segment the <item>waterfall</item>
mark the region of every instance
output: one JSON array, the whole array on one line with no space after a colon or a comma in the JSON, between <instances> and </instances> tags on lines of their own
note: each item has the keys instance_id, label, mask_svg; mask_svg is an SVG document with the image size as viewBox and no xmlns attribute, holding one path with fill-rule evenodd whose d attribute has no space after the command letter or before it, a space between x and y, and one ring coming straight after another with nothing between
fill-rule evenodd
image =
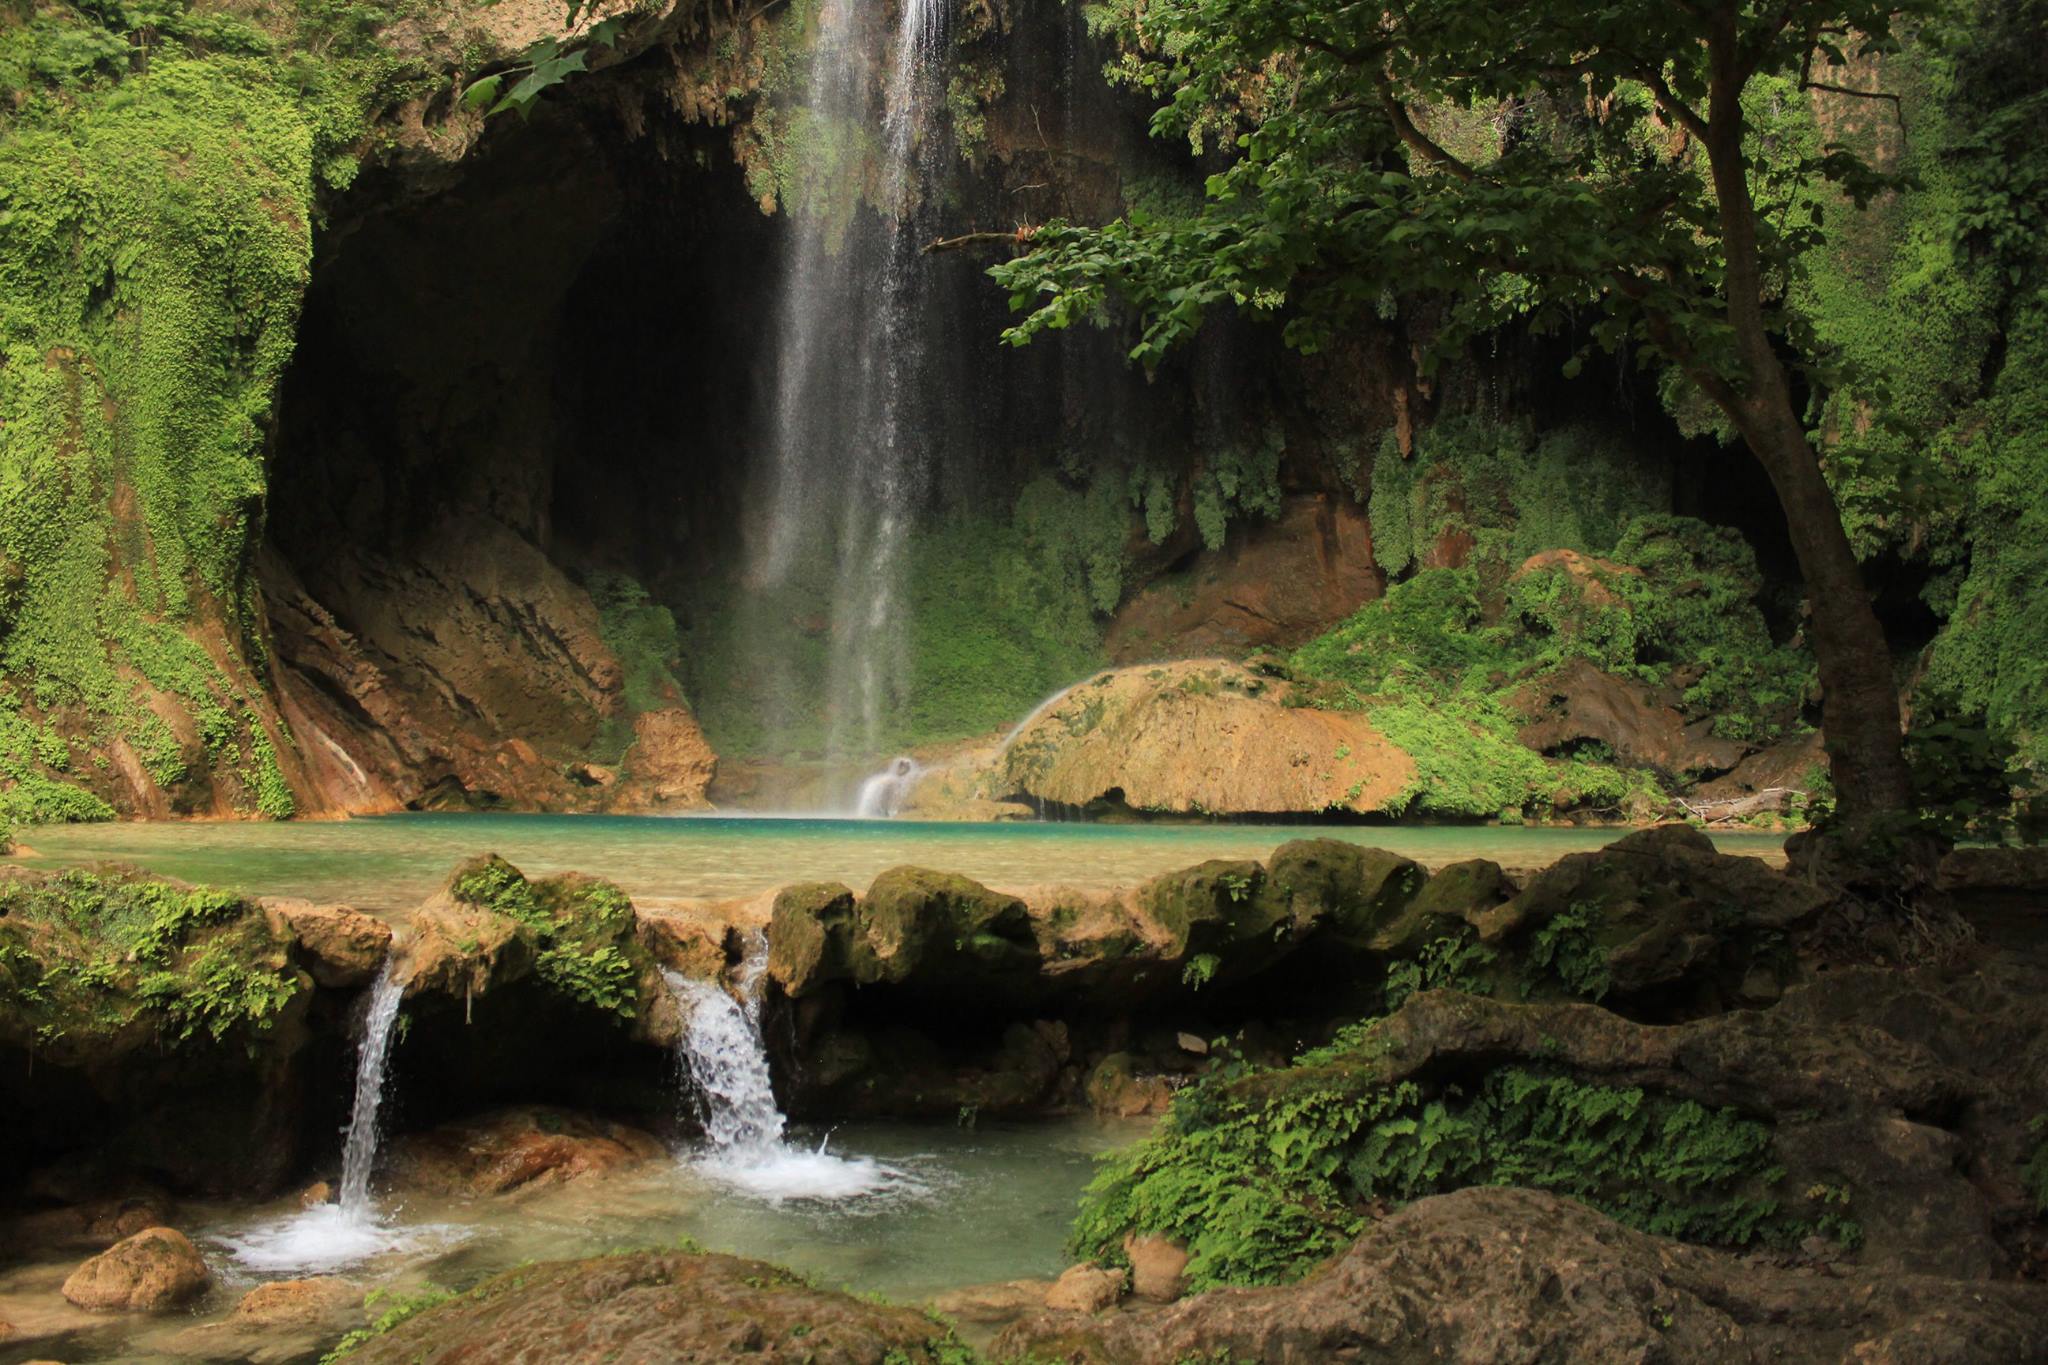
<instances>
[{"instance_id":1,"label":"waterfall","mask_svg":"<svg viewBox=\"0 0 2048 1365\"><path fill-rule=\"evenodd\" d=\"M389 1254L429 1246L450 1246L464 1235L458 1228L420 1223L401 1225L379 1215L369 1195L379 1142L379 1116L388 1079L388 1063L406 983L395 968L396 953L387 959L369 992L358 1047L350 1120L346 1131L338 1202L319 1204L220 1238L244 1268L262 1274L327 1274Z\"/></svg>"},{"instance_id":2,"label":"waterfall","mask_svg":"<svg viewBox=\"0 0 2048 1365\"><path fill-rule=\"evenodd\" d=\"M802 108L804 165L782 198L792 223L779 309L769 514L750 546L749 584L758 590L781 587L802 567L831 589L832 605L823 697L795 682L792 659L762 660L763 694L825 709L827 757L839 761L870 759L879 747L886 717L908 692L909 652L904 586L909 535L930 475L926 274L919 251L942 153L927 118L943 106L944 0L904 0L893 39L865 32L878 8L849 0L826 0ZM877 110L870 49L890 41ZM795 716L767 714L770 732L787 731Z\"/></svg>"},{"instance_id":3,"label":"waterfall","mask_svg":"<svg viewBox=\"0 0 2048 1365\"><path fill-rule=\"evenodd\" d=\"M856 803L855 814L864 819L887 819L898 814L925 769L914 760L906 756L895 758L887 768L869 777L862 783Z\"/></svg>"},{"instance_id":4,"label":"waterfall","mask_svg":"<svg viewBox=\"0 0 2048 1365\"><path fill-rule=\"evenodd\" d=\"M769 951L765 933L757 935L729 990L717 981L687 977L669 969L662 973L683 1016L678 1048L679 1068L694 1088L705 1133L705 1148L693 1163L701 1173L742 1193L776 1203L791 1200L841 1201L902 1192L921 1193L923 1185L903 1170L869 1159L834 1156L821 1144L815 1149L794 1146L786 1138L786 1121L775 1100L761 1022L761 1005Z\"/></svg>"},{"instance_id":5,"label":"waterfall","mask_svg":"<svg viewBox=\"0 0 2048 1365\"><path fill-rule=\"evenodd\" d=\"M358 1054L352 1108L344 1145L339 1203L345 1219L364 1222L372 1214L369 1188L379 1141L378 1118L387 1078L389 1053L404 992L404 983L388 957L370 992Z\"/></svg>"},{"instance_id":6,"label":"waterfall","mask_svg":"<svg viewBox=\"0 0 2048 1365\"><path fill-rule=\"evenodd\" d=\"M690 978L670 969L662 973L685 1018L678 1051L684 1072L694 1083L700 1098L706 1138L714 1151L724 1156L760 1159L780 1151L786 1122L776 1104L760 1022L760 984L766 968L765 937L759 949L745 961L735 981L737 995L713 980Z\"/></svg>"}]
</instances>

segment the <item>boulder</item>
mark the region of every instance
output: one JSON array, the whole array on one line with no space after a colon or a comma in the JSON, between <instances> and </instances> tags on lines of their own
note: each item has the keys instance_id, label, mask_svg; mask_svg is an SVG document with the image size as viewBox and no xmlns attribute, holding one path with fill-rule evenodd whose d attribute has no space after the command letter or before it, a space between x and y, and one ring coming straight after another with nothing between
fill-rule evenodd
<instances>
[{"instance_id":1,"label":"boulder","mask_svg":"<svg viewBox=\"0 0 2048 1365\"><path fill-rule=\"evenodd\" d=\"M392 1180L399 1189L471 1196L495 1195L549 1186L630 1167L666 1156L665 1146L644 1131L589 1115L545 1106L524 1106L496 1111L403 1138L392 1144L389 1163Z\"/></svg>"},{"instance_id":2,"label":"boulder","mask_svg":"<svg viewBox=\"0 0 2048 1365\"><path fill-rule=\"evenodd\" d=\"M1074 688L1032 719L996 756L986 785L991 795L1078 807L1109 801L1135 810L1173 814L1320 813L1332 810L1377 811L1394 802L1408 789L1416 773L1415 761L1380 734L1362 714L1285 705L1288 687L1232 662L1201 660L1112 670Z\"/></svg>"},{"instance_id":3,"label":"boulder","mask_svg":"<svg viewBox=\"0 0 2048 1365\"><path fill-rule=\"evenodd\" d=\"M1655 1000L1668 1007L1682 999L1681 987L1717 986L1724 997L1739 998L1757 951L1816 918L1828 903L1827 893L1810 883L1772 870L1756 859L1719 854L1705 835L1686 825L1671 825L1635 832L1598 851L1567 856L1534 876L1520 895L1475 917L1481 942L1526 952L1534 945L1576 993L1623 1002Z\"/></svg>"},{"instance_id":4,"label":"boulder","mask_svg":"<svg viewBox=\"0 0 2048 1365\"><path fill-rule=\"evenodd\" d=\"M606 806L610 811L635 813L698 810L711 806L706 794L717 773L717 757L689 709L679 706L647 711L635 718L633 741L625 756L618 782L595 784L606 791Z\"/></svg>"},{"instance_id":5,"label":"boulder","mask_svg":"<svg viewBox=\"0 0 2048 1365\"><path fill-rule=\"evenodd\" d=\"M44 1248L109 1247L146 1229L166 1225L172 1205L167 1197L153 1191L125 1197L96 1199L21 1215L6 1222L7 1239L14 1245Z\"/></svg>"},{"instance_id":6,"label":"boulder","mask_svg":"<svg viewBox=\"0 0 2048 1365\"><path fill-rule=\"evenodd\" d=\"M982 997L1007 981L1027 980L1038 967L1038 949L1024 901L991 890L963 876L907 866L888 869L876 877L859 904L859 933L853 948L854 979L860 984L917 984L927 989Z\"/></svg>"},{"instance_id":7,"label":"boulder","mask_svg":"<svg viewBox=\"0 0 2048 1365\"><path fill-rule=\"evenodd\" d=\"M2048 1288L2037 1284L1964 1282L1935 1275L1792 1269L1654 1238L1550 1193L1508 1188L1475 1188L1417 1201L1375 1224L1321 1273L1279 1288L1215 1290L1162 1309L1076 1320L1050 1311L1024 1319L997 1338L995 1356L1141 1365L1212 1359L1290 1361L1349 1359L1477 1364L1508 1360L1757 1362L1767 1360L1940 1361L1968 1365L2048 1360Z\"/></svg>"},{"instance_id":8,"label":"boulder","mask_svg":"<svg viewBox=\"0 0 2048 1365\"><path fill-rule=\"evenodd\" d=\"M1512 704L1527 720L1517 735L1521 744L1547 754L1588 742L1604 745L1621 763L1651 767L1673 774L1719 774L1734 768L1744 756L1744 746L1714 737L1705 722L1688 723L1669 697L1642 683L1605 672L1584 658L1576 658L1518 691Z\"/></svg>"},{"instance_id":9,"label":"boulder","mask_svg":"<svg viewBox=\"0 0 2048 1365\"><path fill-rule=\"evenodd\" d=\"M1123 1296L1128 1276L1123 1269L1110 1269L1084 1263L1072 1266L1060 1275L1046 1295L1045 1307L1053 1312L1095 1314L1112 1306Z\"/></svg>"},{"instance_id":10,"label":"boulder","mask_svg":"<svg viewBox=\"0 0 2048 1365\"><path fill-rule=\"evenodd\" d=\"M771 914L769 972L774 981L793 999L806 996L828 983L852 976L856 901L851 889L836 883L806 883L786 887L777 893Z\"/></svg>"},{"instance_id":11,"label":"boulder","mask_svg":"<svg viewBox=\"0 0 2048 1365\"><path fill-rule=\"evenodd\" d=\"M1299 935L1324 922L1343 940L1353 945L1370 942L1386 924L1398 918L1424 887L1426 875L1414 860L1382 849L1364 847L1347 841L1323 838L1293 841L1278 847L1267 861L1266 893L1285 902L1294 932Z\"/></svg>"},{"instance_id":12,"label":"boulder","mask_svg":"<svg viewBox=\"0 0 2048 1365\"><path fill-rule=\"evenodd\" d=\"M485 1282L473 1291L419 1314L360 1346L348 1358L351 1365L443 1365L488 1360L503 1365L546 1365L572 1361L713 1362L745 1359L766 1365L934 1359L947 1331L923 1313L821 1289L777 1266L729 1256L675 1252L635 1252L582 1260L525 1266Z\"/></svg>"},{"instance_id":13,"label":"boulder","mask_svg":"<svg viewBox=\"0 0 2048 1365\"><path fill-rule=\"evenodd\" d=\"M183 1234L169 1227L154 1227L138 1232L82 1264L61 1286L64 1298L87 1311L125 1311L158 1312L174 1309L203 1293L212 1278L199 1252Z\"/></svg>"},{"instance_id":14,"label":"boulder","mask_svg":"<svg viewBox=\"0 0 2048 1365\"><path fill-rule=\"evenodd\" d=\"M212 1360L245 1362L249 1365L287 1365L315 1356L323 1346L362 1322L363 1291L359 1286L338 1277L317 1277L260 1284L246 1294L225 1318L180 1332L165 1344L176 1355Z\"/></svg>"},{"instance_id":15,"label":"boulder","mask_svg":"<svg viewBox=\"0 0 2048 1365\"><path fill-rule=\"evenodd\" d=\"M309 901L291 898L267 898L262 902L267 913L297 940L296 957L319 986L345 989L364 985L376 975L390 948L394 932L386 922L342 905L317 905Z\"/></svg>"},{"instance_id":16,"label":"boulder","mask_svg":"<svg viewBox=\"0 0 2048 1365\"><path fill-rule=\"evenodd\" d=\"M1173 1093L1171 1083L1162 1075L1139 1073L1134 1055L1119 1051L1106 1057L1090 1072L1084 1091L1093 1111L1104 1117L1131 1118L1165 1113L1170 1106Z\"/></svg>"},{"instance_id":17,"label":"boulder","mask_svg":"<svg viewBox=\"0 0 2048 1365\"><path fill-rule=\"evenodd\" d=\"M1134 1235L1124 1238L1123 1250L1131 1266L1132 1291L1138 1298L1160 1303L1171 1303L1182 1297L1186 1286L1186 1269L1190 1258L1186 1249L1171 1238L1155 1234Z\"/></svg>"}]
</instances>

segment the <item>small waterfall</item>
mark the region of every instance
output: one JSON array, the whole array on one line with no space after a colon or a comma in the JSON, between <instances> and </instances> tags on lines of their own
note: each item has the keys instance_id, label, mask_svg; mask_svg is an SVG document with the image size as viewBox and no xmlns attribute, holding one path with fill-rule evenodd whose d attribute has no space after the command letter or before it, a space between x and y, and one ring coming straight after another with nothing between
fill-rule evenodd
<instances>
[{"instance_id":1,"label":"small waterfall","mask_svg":"<svg viewBox=\"0 0 2048 1365\"><path fill-rule=\"evenodd\" d=\"M823 1142L814 1150L795 1146L786 1139L786 1121L775 1100L761 1023L761 1007L768 957L767 935L758 933L729 990L716 981L693 978L666 969L663 974L684 1018L678 1049L680 1069L696 1091L705 1133L705 1149L693 1164L706 1175L739 1191L775 1203L791 1200L839 1201L900 1192L921 1193L922 1184L902 1170L865 1158L843 1158L828 1153Z\"/></svg>"},{"instance_id":2,"label":"small waterfall","mask_svg":"<svg viewBox=\"0 0 2048 1365\"><path fill-rule=\"evenodd\" d=\"M861 818L885 819L897 816L925 769L910 757L897 757L884 770L865 779L859 792L854 813Z\"/></svg>"},{"instance_id":3,"label":"small waterfall","mask_svg":"<svg viewBox=\"0 0 2048 1365\"><path fill-rule=\"evenodd\" d=\"M760 994L767 961L765 935L735 978L736 995L715 981L688 977L669 969L662 973L685 1018L679 1051L683 1071L694 1082L700 1097L706 1137L714 1151L724 1155L766 1157L781 1149L786 1121L776 1105L760 1021Z\"/></svg>"},{"instance_id":4,"label":"small waterfall","mask_svg":"<svg viewBox=\"0 0 2048 1365\"><path fill-rule=\"evenodd\" d=\"M221 1238L244 1268L265 1275L330 1273L389 1254L432 1245L452 1245L465 1235L457 1228L431 1224L401 1224L378 1213L369 1191L380 1139L379 1120L388 1081L388 1065L405 988L394 954L388 958L369 992L358 1049L351 1114L344 1141L343 1164L338 1201L314 1206Z\"/></svg>"},{"instance_id":5,"label":"small waterfall","mask_svg":"<svg viewBox=\"0 0 2048 1365\"><path fill-rule=\"evenodd\" d=\"M370 992L358 1054L352 1110L344 1145L339 1204L345 1219L365 1222L372 1214L369 1188L379 1141L378 1117L386 1084L390 1048L403 999L404 983L388 957Z\"/></svg>"}]
</instances>

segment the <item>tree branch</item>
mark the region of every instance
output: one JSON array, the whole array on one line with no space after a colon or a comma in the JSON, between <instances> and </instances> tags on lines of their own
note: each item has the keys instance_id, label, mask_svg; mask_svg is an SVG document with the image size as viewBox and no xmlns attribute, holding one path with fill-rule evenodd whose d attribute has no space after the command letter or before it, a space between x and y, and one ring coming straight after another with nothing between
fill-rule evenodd
<instances>
[{"instance_id":1,"label":"tree branch","mask_svg":"<svg viewBox=\"0 0 2048 1365\"><path fill-rule=\"evenodd\" d=\"M1405 106L1395 95L1385 75L1375 75L1374 82L1387 115L1401 141L1460 180L1471 183L1477 176L1473 168L1423 133L1414 123Z\"/></svg>"},{"instance_id":2,"label":"tree branch","mask_svg":"<svg viewBox=\"0 0 2048 1365\"><path fill-rule=\"evenodd\" d=\"M1029 226L1021 226L1011 232L973 232L949 238L937 239L922 248L924 254L962 250L977 246L1001 244L1012 246L1027 245L1035 234L1035 229Z\"/></svg>"}]
</instances>

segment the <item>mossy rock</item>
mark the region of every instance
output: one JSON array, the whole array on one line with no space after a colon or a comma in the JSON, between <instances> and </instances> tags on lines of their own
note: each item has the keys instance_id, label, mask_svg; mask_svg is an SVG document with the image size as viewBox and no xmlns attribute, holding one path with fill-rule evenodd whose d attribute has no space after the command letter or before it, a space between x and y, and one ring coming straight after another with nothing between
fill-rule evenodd
<instances>
[{"instance_id":1,"label":"mossy rock","mask_svg":"<svg viewBox=\"0 0 2048 1365\"><path fill-rule=\"evenodd\" d=\"M0 869L0 1042L32 1050L38 1058L57 1065L102 1065L143 1047L175 1050L222 1042L274 1051L292 1049L314 983L292 960L293 939L253 899L124 871L39 873Z\"/></svg>"},{"instance_id":2,"label":"mossy rock","mask_svg":"<svg viewBox=\"0 0 2048 1365\"><path fill-rule=\"evenodd\" d=\"M579 1004L629 1020L645 1013L658 980L658 965L638 938L632 900L613 883L575 872L531 882L511 863L494 854L466 861L452 873L444 890L416 916L414 937L407 949L408 996L432 991L467 999L535 975L547 989Z\"/></svg>"},{"instance_id":3,"label":"mossy rock","mask_svg":"<svg viewBox=\"0 0 2048 1365\"><path fill-rule=\"evenodd\" d=\"M1292 908L1262 895L1267 870L1255 860L1217 860L1156 876L1142 886L1137 896L1142 909L1172 937L1171 958L1184 959L1207 953L1223 953L1241 943L1266 937L1293 927Z\"/></svg>"},{"instance_id":4,"label":"mossy rock","mask_svg":"<svg viewBox=\"0 0 2048 1365\"><path fill-rule=\"evenodd\" d=\"M1385 850L1329 839L1291 841L1277 849L1268 862L1267 895L1285 904L1300 933L1322 924L1349 945L1366 945L1382 925L1399 916L1425 886L1427 874L1414 860Z\"/></svg>"},{"instance_id":5,"label":"mossy rock","mask_svg":"<svg viewBox=\"0 0 2048 1365\"><path fill-rule=\"evenodd\" d=\"M1827 903L1826 892L1748 858L1719 854L1704 834L1683 825L1636 832L1599 851L1568 856L1537 875L1519 896L1476 917L1482 943L1527 957L1533 985L1561 984L1571 993L1591 998L1676 1000L1675 987L1702 988L1728 999L1740 998L1743 980L1762 957L1782 958L1787 933L1816 917Z\"/></svg>"},{"instance_id":6,"label":"mossy rock","mask_svg":"<svg viewBox=\"0 0 2048 1365\"><path fill-rule=\"evenodd\" d=\"M964 876L913 867L898 867L880 873L858 905L858 933L854 941L854 978L860 985L914 985L922 990L970 996L993 990L1011 993L1026 988L1039 969L1039 946L1028 909L1020 899L996 892Z\"/></svg>"},{"instance_id":7,"label":"mossy rock","mask_svg":"<svg viewBox=\"0 0 2048 1365\"><path fill-rule=\"evenodd\" d=\"M1427 944L1446 938L1463 938L1480 915L1498 905L1510 889L1502 870L1489 860L1471 860L1450 865L1431 875L1410 900L1376 924L1363 943L1371 952L1395 958L1411 958Z\"/></svg>"},{"instance_id":8,"label":"mossy rock","mask_svg":"<svg viewBox=\"0 0 2048 1365\"><path fill-rule=\"evenodd\" d=\"M771 911L769 971L786 995L797 999L832 981L852 977L856 903L853 891L840 883L817 883L791 885L778 892Z\"/></svg>"}]
</instances>

